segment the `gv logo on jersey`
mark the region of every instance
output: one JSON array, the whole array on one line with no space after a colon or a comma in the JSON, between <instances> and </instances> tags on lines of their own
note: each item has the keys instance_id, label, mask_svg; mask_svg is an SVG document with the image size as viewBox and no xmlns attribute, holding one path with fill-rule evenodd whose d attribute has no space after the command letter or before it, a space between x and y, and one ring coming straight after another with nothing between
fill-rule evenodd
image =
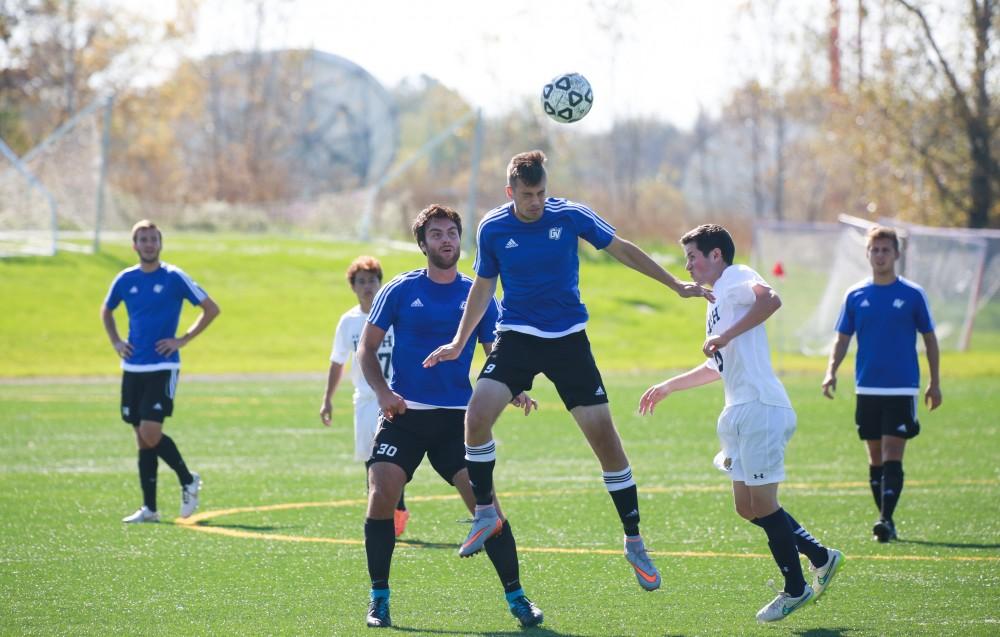
<instances>
[{"instance_id":1,"label":"gv logo on jersey","mask_svg":"<svg viewBox=\"0 0 1000 637\"><path fill-rule=\"evenodd\" d=\"M896 309L901 309L903 306L905 302L903 299L897 298L893 301L893 307Z\"/></svg>"},{"instance_id":2,"label":"gv logo on jersey","mask_svg":"<svg viewBox=\"0 0 1000 637\"><path fill-rule=\"evenodd\" d=\"M561 236L562 227L555 227L549 229L549 236L548 234L550 240L559 240Z\"/></svg>"},{"instance_id":3,"label":"gv logo on jersey","mask_svg":"<svg viewBox=\"0 0 1000 637\"><path fill-rule=\"evenodd\" d=\"M163 285L161 284L156 284L153 289L154 293L159 294L163 289Z\"/></svg>"}]
</instances>

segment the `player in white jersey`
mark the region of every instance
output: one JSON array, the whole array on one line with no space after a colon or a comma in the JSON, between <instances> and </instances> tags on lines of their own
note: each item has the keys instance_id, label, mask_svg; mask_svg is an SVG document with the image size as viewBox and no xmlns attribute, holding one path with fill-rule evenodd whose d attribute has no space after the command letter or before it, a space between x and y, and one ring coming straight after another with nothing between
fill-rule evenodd
<instances>
[{"instance_id":1,"label":"player in white jersey","mask_svg":"<svg viewBox=\"0 0 1000 637\"><path fill-rule=\"evenodd\" d=\"M379 261L372 256L359 256L351 263L346 272L347 280L359 303L340 316L334 335L327 381L320 413L321 422L328 428L332 421L332 400L343 374L344 367L350 358L356 357L359 342L376 294L382 286L383 273ZM379 409L377 397L364 378L361 367L355 359L351 366L350 377L355 390L352 397L354 412L354 459L363 463L370 457L374 438L378 427ZM390 327L376 353L383 376L388 383L392 377L392 359L393 335ZM402 492L394 513L394 530L397 538L403 534L410 516Z\"/></svg>"},{"instance_id":2,"label":"player in white jersey","mask_svg":"<svg viewBox=\"0 0 1000 637\"><path fill-rule=\"evenodd\" d=\"M657 403L672 393L723 379L726 405L718 420L717 431L723 449L715 458L716 466L731 476L736 513L765 530L769 548L785 580L783 591L756 614L759 622L779 621L821 594L829 583L843 559L840 551L825 548L777 503L778 484L785 479L784 449L795 429L796 417L784 388L772 370L764 321L782 305L778 295L752 268L732 264L736 248L729 233L721 226L707 223L686 233L681 239L687 257L687 269L696 283L711 286L715 298L708 305L706 335L702 350L708 361L693 369L649 388L640 399L639 413L652 414ZM805 582L797 552L808 556L814 576L811 586Z\"/></svg>"}]
</instances>

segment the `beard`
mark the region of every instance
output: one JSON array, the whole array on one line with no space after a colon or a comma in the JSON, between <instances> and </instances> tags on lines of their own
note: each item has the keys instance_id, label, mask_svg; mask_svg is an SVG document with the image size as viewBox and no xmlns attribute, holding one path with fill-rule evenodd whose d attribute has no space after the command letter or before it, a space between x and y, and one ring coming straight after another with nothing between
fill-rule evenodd
<instances>
[{"instance_id":1,"label":"beard","mask_svg":"<svg viewBox=\"0 0 1000 637\"><path fill-rule=\"evenodd\" d=\"M454 266L458 260L461 253L457 249L453 252L451 257L446 257L436 252L428 251L428 257L432 265L439 269L445 270Z\"/></svg>"}]
</instances>

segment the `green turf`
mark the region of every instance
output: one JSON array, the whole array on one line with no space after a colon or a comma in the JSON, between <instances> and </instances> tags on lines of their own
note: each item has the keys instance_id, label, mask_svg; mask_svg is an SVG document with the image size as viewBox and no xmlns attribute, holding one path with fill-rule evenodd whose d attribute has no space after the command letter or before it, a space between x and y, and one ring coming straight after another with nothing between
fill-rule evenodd
<instances>
[{"instance_id":1,"label":"green turf","mask_svg":"<svg viewBox=\"0 0 1000 637\"><path fill-rule=\"evenodd\" d=\"M1000 473L1000 444L994 410L1000 379L980 378L950 385L942 411L921 415L923 433L906 451L906 488L897 514L901 542L879 546L868 538L875 511L867 488L865 454L853 431L850 387L832 404L819 397L814 376L785 377L799 415L799 429L788 451L788 478L781 501L816 537L846 552L845 567L823 599L774 628L757 628L752 614L772 596L764 583L777 575L760 531L733 513L726 480L711 467L722 387L715 385L672 396L648 419L634 414L639 394L658 376L608 374L612 405L640 485L643 531L665 578L662 591L643 593L620 555L620 529L594 459L546 380L537 384L541 410L527 419L510 411L498 426L497 487L518 539L525 589L546 613L545 625L530 634L575 636L674 635L996 635L1000 624ZM169 523L126 527L117 521L140 503L131 431L117 417L115 381L0 383L0 591L0 635L333 635L370 634L362 625L368 586L361 536L364 491L361 467L353 459L348 392L337 394L334 427L324 430L317 418L323 378L308 379L224 380L182 377L176 414L166 425L190 463L205 479L202 527L251 537L205 533ZM484 556L461 561L455 554L466 512L432 470L423 465L407 490L413 519L394 560L392 612L400 633L420 635L515 635L521 632L507 612L496 577ZM160 463L160 509L171 520L178 504L176 478ZM327 505L211 516L226 509L315 502Z\"/></svg>"}]
</instances>

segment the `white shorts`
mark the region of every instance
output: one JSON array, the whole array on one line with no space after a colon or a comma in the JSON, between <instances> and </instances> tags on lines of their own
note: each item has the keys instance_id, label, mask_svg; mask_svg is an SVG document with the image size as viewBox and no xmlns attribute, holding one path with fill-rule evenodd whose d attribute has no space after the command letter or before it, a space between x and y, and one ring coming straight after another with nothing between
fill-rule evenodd
<instances>
[{"instance_id":1,"label":"white shorts","mask_svg":"<svg viewBox=\"0 0 1000 637\"><path fill-rule=\"evenodd\" d=\"M719 416L717 431L723 450L714 459L715 466L729 475L731 480L743 482L751 487L780 482L785 479L784 455L786 446L796 428L796 415L792 408L768 405L755 401L726 407Z\"/></svg>"},{"instance_id":2,"label":"white shorts","mask_svg":"<svg viewBox=\"0 0 1000 637\"><path fill-rule=\"evenodd\" d=\"M368 460L371 455L373 440L377 431L379 415L379 406L376 397L366 398L355 399L354 404L355 448L354 459L363 462Z\"/></svg>"}]
</instances>

